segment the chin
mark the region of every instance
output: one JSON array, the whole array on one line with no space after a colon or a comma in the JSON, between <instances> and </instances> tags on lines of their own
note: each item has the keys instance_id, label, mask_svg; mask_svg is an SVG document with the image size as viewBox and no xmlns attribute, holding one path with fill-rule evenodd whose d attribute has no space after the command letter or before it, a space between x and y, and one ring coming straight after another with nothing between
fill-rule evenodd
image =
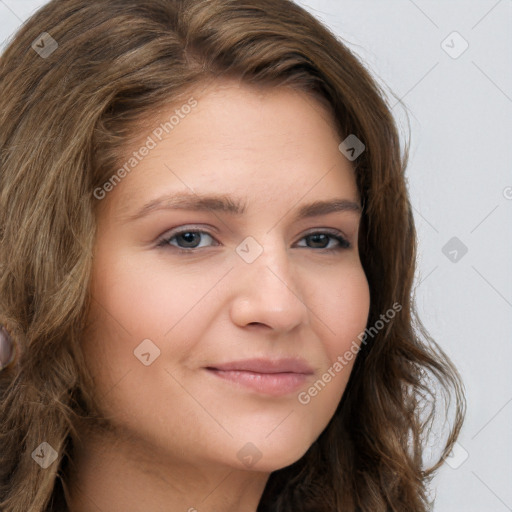
<instances>
[{"instance_id":1,"label":"chin","mask_svg":"<svg viewBox=\"0 0 512 512\"><path fill-rule=\"evenodd\" d=\"M237 458L239 462L238 467L254 471L271 472L279 470L291 465L303 457L310 447L313 442L306 442L302 439L297 439L295 443L289 438L287 442L278 441L273 443L267 439L258 444L247 442L237 453Z\"/></svg>"}]
</instances>

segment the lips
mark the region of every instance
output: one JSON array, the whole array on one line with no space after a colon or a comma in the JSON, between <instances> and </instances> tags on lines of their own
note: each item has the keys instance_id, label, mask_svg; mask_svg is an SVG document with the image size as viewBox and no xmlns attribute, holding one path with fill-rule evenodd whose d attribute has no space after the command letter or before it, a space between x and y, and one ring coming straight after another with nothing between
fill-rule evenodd
<instances>
[{"instance_id":1,"label":"lips","mask_svg":"<svg viewBox=\"0 0 512 512\"><path fill-rule=\"evenodd\" d=\"M285 373L308 374L312 374L313 370L304 360L289 358L276 360L264 359L260 358L258 359L249 359L218 364L207 368L223 371L245 371L263 374Z\"/></svg>"},{"instance_id":2,"label":"lips","mask_svg":"<svg viewBox=\"0 0 512 512\"><path fill-rule=\"evenodd\" d=\"M275 360L261 358L228 362L206 367L207 371L216 377L235 384L243 388L248 388L259 393L276 396L284 395L292 392L300 387L314 371L307 362L301 359L290 358Z\"/></svg>"}]
</instances>

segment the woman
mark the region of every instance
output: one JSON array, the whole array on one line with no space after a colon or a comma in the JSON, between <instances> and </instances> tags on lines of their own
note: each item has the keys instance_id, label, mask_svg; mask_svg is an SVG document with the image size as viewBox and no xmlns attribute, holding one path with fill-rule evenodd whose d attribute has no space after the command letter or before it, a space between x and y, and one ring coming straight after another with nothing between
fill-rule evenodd
<instances>
[{"instance_id":1,"label":"woman","mask_svg":"<svg viewBox=\"0 0 512 512\"><path fill-rule=\"evenodd\" d=\"M52 0L21 28L0 61L1 248L0 315L4 364L0 374L1 420L0 508L6 511L172 510L275 511L428 511L427 483L452 448L461 427L465 406L460 377L447 356L428 336L415 313L411 295L416 255L415 229L404 176L407 154L402 156L394 120L378 86L350 51L310 14L288 0L148 0ZM429 428L443 394L455 396L455 416L435 461L428 468L423 459Z\"/></svg>"}]
</instances>

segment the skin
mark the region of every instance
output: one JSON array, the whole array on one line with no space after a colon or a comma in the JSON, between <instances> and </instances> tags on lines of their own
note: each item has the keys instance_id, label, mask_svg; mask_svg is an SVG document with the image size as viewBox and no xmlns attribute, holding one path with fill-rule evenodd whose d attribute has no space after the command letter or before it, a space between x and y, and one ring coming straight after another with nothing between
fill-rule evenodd
<instances>
[{"instance_id":1,"label":"skin","mask_svg":"<svg viewBox=\"0 0 512 512\"><path fill-rule=\"evenodd\" d=\"M359 212L339 211L296 221L298 208L313 201L341 198L360 203L352 165L337 148L341 141L330 112L310 96L289 88L258 89L230 81L211 84L193 95L199 104L101 201L91 283L92 304L90 326L82 346L95 383L99 406L110 422L113 435L83 433L77 443L68 500L71 512L106 511L255 511L270 473L299 459L323 431L337 408L355 360L346 365L306 406L297 401L299 392L309 389L365 329L369 310L369 287L358 253ZM207 373L206 365L255 357L303 357L314 370L298 389L280 396L270 396ZM225 193L246 203L245 215L209 211L159 210L137 220L125 220L149 201L165 193L192 192L196 194ZM143 365L133 352L144 339L150 339L161 353L149 366ZM250 235L264 250L252 263L245 262L235 249ZM168 238L180 227L208 232L186 239L176 236L164 246L158 247L159 238ZM351 246L342 248L335 238L306 236L327 229L338 230ZM179 254L178 249L194 246L194 254ZM156 119L155 126L172 115L173 109ZM250 466L238 453L254 455Z\"/></svg>"}]
</instances>

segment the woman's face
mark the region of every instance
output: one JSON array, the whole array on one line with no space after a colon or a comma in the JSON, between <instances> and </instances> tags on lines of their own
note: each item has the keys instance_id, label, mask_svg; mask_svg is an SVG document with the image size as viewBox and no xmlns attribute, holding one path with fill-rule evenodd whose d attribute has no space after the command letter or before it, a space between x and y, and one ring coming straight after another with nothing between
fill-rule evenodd
<instances>
[{"instance_id":1,"label":"woman's face","mask_svg":"<svg viewBox=\"0 0 512 512\"><path fill-rule=\"evenodd\" d=\"M130 171L101 201L93 266L91 324L84 341L86 359L96 382L99 405L117 432L116 441L130 443L129 453L166 464L223 466L269 472L297 461L321 433L333 415L346 386L355 359L339 362L365 329L369 308L369 287L358 255L359 196L351 163L339 151L340 140L329 113L311 97L288 88L259 90L228 81L208 87L193 97L155 119L155 131L141 134L141 144L126 153ZM164 123L174 114L172 129Z\"/></svg>"}]
</instances>

